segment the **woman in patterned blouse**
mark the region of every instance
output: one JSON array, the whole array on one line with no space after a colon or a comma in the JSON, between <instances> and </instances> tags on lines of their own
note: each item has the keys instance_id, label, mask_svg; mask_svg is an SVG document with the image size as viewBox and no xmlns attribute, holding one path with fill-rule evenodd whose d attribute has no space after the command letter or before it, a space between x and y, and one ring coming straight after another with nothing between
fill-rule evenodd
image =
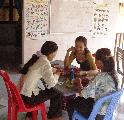
<instances>
[{"instance_id":1,"label":"woman in patterned blouse","mask_svg":"<svg viewBox=\"0 0 124 120\"><path fill-rule=\"evenodd\" d=\"M85 38L86 37L80 36L76 38L75 43L75 47L72 46L72 47L68 49L66 54L64 62L64 66L68 68L71 64L74 59L76 59L77 63L80 64L80 68L81 72L80 70L80 75L93 75L97 73L96 66L93 59L91 52L88 50L87 45L87 39Z\"/></svg>"},{"instance_id":2,"label":"woman in patterned blouse","mask_svg":"<svg viewBox=\"0 0 124 120\"><path fill-rule=\"evenodd\" d=\"M69 103L70 103L68 108L69 120L72 120L72 115L74 111L74 109L80 112L84 117L88 118L92 110L94 104L96 100L103 96L110 94L118 89L118 79L115 70L115 63L113 57L111 55L111 51L107 48L101 48L96 51L95 62L99 70L100 68L101 72L97 74L93 80L87 85L89 86L87 86L82 89L82 85L81 85L79 80L74 80L74 84L80 94L80 96L75 98L75 99L70 101ZM97 116L96 120L103 120L105 112L107 105L108 104L104 104L99 113Z\"/></svg>"}]
</instances>

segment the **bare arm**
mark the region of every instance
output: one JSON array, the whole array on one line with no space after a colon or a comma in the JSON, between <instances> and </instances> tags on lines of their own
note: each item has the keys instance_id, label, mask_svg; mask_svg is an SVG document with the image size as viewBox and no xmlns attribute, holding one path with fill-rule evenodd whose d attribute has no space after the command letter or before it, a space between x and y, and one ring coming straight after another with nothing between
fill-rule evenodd
<instances>
[{"instance_id":1,"label":"bare arm","mask_svg":"<svg viewBox=\"0 0 124 120\"><path fill-rule=\"evenodd\" d=\"M80 71L80 73L78 74L82 75L93 76L97 74L98 72L98 70L90 70L88 71Z\"/></svg>"},{"instance_id":2,"label":"bare arm","mask_svg":"<svg viewBox=\"0 0 124 120\"><path fill-rule=\"evenodd\" d=\"M90 76L95 75L96 75L98 71L92 56L90 52L86 54L88 55L86 56L89 64L90 64L90 70L88 71L80 71L80 75L92 75Z\"/></svg>"},{"instance_id":3,"label":"bare arm","mask_svg":"<svg viewBox=\"0 0 124 120\"><path fill-rule=\"evenodd\" d=\"M64 65L65 67L69 67L74 59L75 59L75 54L74 56L75 49L76 48L72 47L68 49L64 60ZM70 52L71 52L71 53L70 54Z\"/></svg>"}]
</instances>

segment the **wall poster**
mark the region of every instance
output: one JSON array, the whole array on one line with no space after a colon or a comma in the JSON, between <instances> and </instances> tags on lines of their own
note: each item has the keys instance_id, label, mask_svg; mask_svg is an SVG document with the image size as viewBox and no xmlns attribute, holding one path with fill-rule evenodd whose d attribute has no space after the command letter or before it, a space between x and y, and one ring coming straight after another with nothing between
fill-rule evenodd
<instances>
[{"instance_id":1,"label":"wall poster","mask_svg":"<svg viewBox=\"0 0 124 120\"><path fill-rule=\"evenodd\" d=\"M107 4L99 4L101 5L96 5L95 10L94 8L93 22L93 35L94 37L103 35L107 35L109 26L108 27L109 23L109 11L110 13L109 8Z\"/></svg>"},{"instance_id":2,"label":"wall poster","mask_svg":"<svg viewBox=\"0 0 124 120\"><path fill-rule=\"evenodd\" d=\"M25 36L27 38L29 38L33 40L40 39L41 37L45 37L49 32L49 1L47 0L24 0L24 20Z\"/></svg>"}]
</instances>

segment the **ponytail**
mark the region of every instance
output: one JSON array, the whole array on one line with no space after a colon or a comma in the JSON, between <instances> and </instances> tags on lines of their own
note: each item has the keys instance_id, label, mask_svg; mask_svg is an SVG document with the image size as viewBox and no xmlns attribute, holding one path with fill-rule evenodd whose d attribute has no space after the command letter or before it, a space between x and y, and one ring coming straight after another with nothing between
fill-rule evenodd
<instances>
[{"instance_id":1,"label":"ponytail","mask_svg":"<svg viewBox=\"0 0 124 120\"><path fill-rule=\"evenodd\" d=\"M24 66L20 71L21 74L26 74L28 71L30 66L31 66L40 58L35 54L33 54L32 57Z\"/></svg>"}]
</instances>

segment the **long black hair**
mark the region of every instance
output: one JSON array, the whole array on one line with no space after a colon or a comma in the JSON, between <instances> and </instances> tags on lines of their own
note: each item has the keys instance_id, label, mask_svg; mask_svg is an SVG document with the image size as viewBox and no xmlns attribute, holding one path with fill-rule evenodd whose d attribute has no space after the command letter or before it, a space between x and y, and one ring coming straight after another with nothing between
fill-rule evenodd
<instances>
[{"instance_id":1,"label":"long black hair","mask_svg":"<svg viewBox=\"0 0 124 120\"><path fill-rule=\"evenodd\" d=\"M100 48L102 49L98 49L96 52L95 58L98 60L102 61L102 62L104 65L103 72L106 72L112 77L115 84L116 90L118 88L117 75L115 69L115 62L112 55L111 56L111 52L110 49L106 48Z\"/></svg>"},{"instance_id":2,"label":"long black hair","mask_svg":"<svg viewBox=\"0 0 124 120\"><path fill-rule=\"evenodd\" d=\"M51 41L47 41L42 45L41 50L41 52L42 54L47 56L48 55L58 50L58 46L55 42ZM24 66L20 71L21 74L26 74L28 71L29 67L33 65L39 58L40 57L35 54L33 54L31 58Z\"/></svg>"}]
</instances>

